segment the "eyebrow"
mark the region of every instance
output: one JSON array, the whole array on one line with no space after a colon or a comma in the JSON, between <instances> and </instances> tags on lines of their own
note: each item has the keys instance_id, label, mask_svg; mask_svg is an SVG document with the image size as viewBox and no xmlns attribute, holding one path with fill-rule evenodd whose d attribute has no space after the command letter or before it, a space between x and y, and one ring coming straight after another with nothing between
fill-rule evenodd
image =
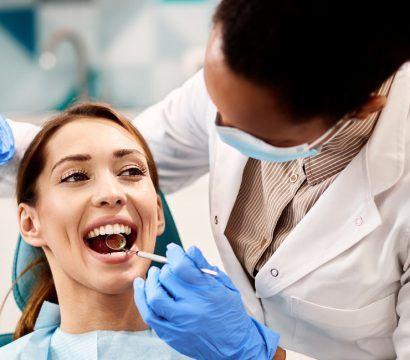
<instances>
[{"instance_id":1,"label":"eyebrow","mask_svg":"<svg viewBox=\"0 0 410 360\"><path fill-rule=\"evenodd\" d=\"M121 158L131 154L136 154L145 158L146 158L146 155L140 151L136 149L122 149L118 150L115 150L113 154L115 158Z\"/></svg>"},{"instance_id":2,"label":"eyebrow","mask_svg":"<svg viewBox=\"0 0 410 360\"><path fill-rule=\"evenodd\" d=\"M62 158L52 167L51 172L53 172L55 168L59 166L63 163L65 162L74 161L83 162L91 160L91 156L88 154L73 154L75 155L70 155ZM140 151L136 149L120 149L113 152L113 156L116 158L122 158L128 155L135 154L136 154L145 158L147 156Z\"/></svg>"},{"instance_id":3,"label":"eyebrow","mask_svg":"<svg viewBox=\"0 0 410 360\"><path fill-rule=\"evenodd\" d=\"M91 158L91 156L87 154L76 154L74 155L70 155L65 157L61 159L52 167L51 172L53 172L55 168L62 164L62 163L70 161L81 161L79 162L89 161Z\"/></svg>"}]
</instances>

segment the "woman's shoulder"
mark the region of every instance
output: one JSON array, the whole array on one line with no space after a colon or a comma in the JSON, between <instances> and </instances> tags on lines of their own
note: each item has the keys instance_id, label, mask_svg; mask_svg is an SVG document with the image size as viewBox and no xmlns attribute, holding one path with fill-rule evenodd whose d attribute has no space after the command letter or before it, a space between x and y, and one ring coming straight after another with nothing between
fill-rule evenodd
<instances>
[{"instance_id":1,"label":"woman's shoulder","mask_svg":"<svg viewBox=\"0 0 410 360\"><path fill-rule=\"evenodd\" d=\"M0 359L5 359L9 360L18 359L41 359L46 358L46 356L51 338L55 331L55 327L51 327L47 328L42 328L34 331L0 348Z\"/></svg>"},{"instance_id":2,"label":"woman's shoulder","mask_svg":"<svg viewBox=\"0 0 410 360\"><path fill-rule=\"evenodd\" d=\"M34 333L30 333L4 346L0 347L0 359L17 359L25 348L32 337Z\"/></svg>"}]
</instances>

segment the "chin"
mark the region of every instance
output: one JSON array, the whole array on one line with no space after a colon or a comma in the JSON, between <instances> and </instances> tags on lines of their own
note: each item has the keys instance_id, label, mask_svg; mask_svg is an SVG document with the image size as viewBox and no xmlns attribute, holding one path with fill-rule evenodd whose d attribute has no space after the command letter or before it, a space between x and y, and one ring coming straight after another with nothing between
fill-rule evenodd
<instances>
[{"instance_id":1,"label":"chin","mask_svg":"<svg viewBox=\"0 0 410 360\"><path fill-rule=\"evenodd\" d=\"M95 274L94 279L98 280L92 282L91 287L97 291L104 294L114 295L118 295L129 291L133 289L133 282L135 278L140 277L145 278L147 270L143 271L138 269L134 269L131 271L123 272L119 273L114 271L106 271L105 273Z\"/></svg>"},{"instance_id":2,"label":"chin","mask_svg":"<svg viewBox=\"0 0 410 360\"><path fill-rule=\"evenodd\" d=\"M133 288L133 280L127 279L121 279L115 278L117 279L99 279L97 283L90 284L93 289L102 294L113 295L117 295L125 293L129 291Z\"/></svg>"}]
</instances>

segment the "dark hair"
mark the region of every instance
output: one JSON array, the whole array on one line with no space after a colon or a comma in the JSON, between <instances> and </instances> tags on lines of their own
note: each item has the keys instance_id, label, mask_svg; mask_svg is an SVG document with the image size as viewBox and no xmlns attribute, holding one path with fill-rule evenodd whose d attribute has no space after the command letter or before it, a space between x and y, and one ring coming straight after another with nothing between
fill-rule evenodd
<instances>
[{"instance_id":1,"label":"dark hair","mask_svg":"<svg viewBox=\"0 0 410 360\"><path fill-rule=\"evenodd\" d=\"M315 116L325 116L335 120L355 110L366 102L369 96L405 62L410 59L410 28L405 1L389 1L382 4L368 0L319 1L296 0L222 0L218 7L214 16L214 24L222 26L223 50L227 64L233 72L276 91L284 105L297 119Z\"/></svg>"},{"instance_id":2,"label":"dark hair","mask_svg":"<svg viewBox=\"0 0 410 360\"><path fill-rule=\"evenodd\" d=\"M132 125L125 117L118 113L108 105L96 103L84 103L73 106L46 123L33 140L27 149L19 166L16 191L17 195L17 204L24 203L34 206L38 199L36 187L38 179L45 165L46 159L46 146L52 135L65 125L82 117L93 118L98 118L110 120L119 125L129 132L141 145L147 158L148 165L151 179L157 191L159 189L157 172L155 163L149 147L141 134ZM14 333L14 339L21 337L33 330L38 314L44 301L58 302L56 291L51 271L48 263L42 250L41 255L28 266L20 275L16 282L28 271L35 271L36 282L34 285L33 291L25 307Z\"/></svg>"}]
</instances>

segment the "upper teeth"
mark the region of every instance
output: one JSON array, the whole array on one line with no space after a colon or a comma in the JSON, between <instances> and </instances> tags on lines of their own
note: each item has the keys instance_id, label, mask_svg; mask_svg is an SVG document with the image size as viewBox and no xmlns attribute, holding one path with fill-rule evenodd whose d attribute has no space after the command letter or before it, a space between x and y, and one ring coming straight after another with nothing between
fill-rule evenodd
<instances>
[{"instance_id":1,"label":"upper teeth","mask_svg":"<svg viewBox=\"0 0 410 360\"><path fill-rule=\"evenodd\" d=\"M120 224L114 224L112 225L107 225L98 227L90 231L87 235L87 239L95 237L101 235L120 234L122 233L128 235L131 233L131 228L128 226Z\"/></svg>"}]
</instances>

